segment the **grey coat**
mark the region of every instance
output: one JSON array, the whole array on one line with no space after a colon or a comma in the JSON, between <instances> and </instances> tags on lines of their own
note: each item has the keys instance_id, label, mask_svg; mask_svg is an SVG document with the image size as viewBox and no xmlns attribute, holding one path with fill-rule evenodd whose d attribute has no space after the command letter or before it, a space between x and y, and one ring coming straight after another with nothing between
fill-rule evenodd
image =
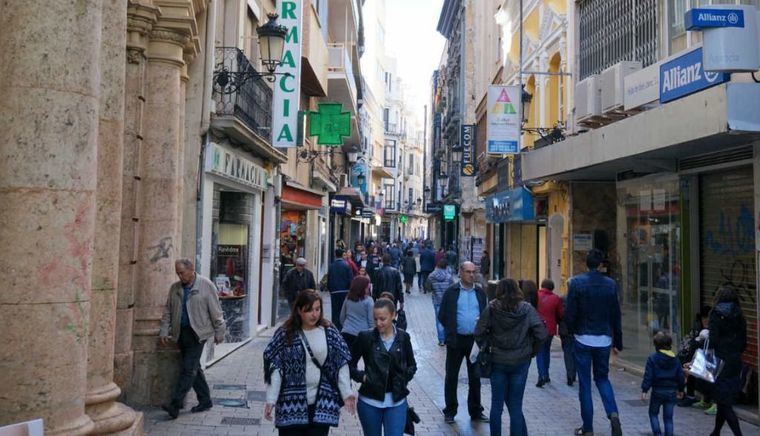
<instances>
[{"instance_id":1,"label":"grey coat","mask_svg":"<svg viewBox=\"0 0 760 436\"><path fill-rule=\"evenodd\" d=\"M490 346L494 363L513 365L522 364L530 361L531 357L535 355L546 338L548 334L543 322L537 312L529 303L522 301L514 310L510 310L497 299L490 302L486 309L482 312L475 329L475 338L479 346Z\"/></svg>"},{"instance_id":2,"label":"grey coat","mask_svg":"<svg viewBox=\"0 0 760 436\"><path fill-rule=\"evenodd\" d=\"M187 307L190 324L200 341L207 340L214 337L217 342L223 341L226 330L226 326L218 296L216 286L208 279L196 273L195 280L188 296ZM171 285L161 321L160 332L160 337L171 337L176 343L180 334L183 294L182 282L177 281Z\"/></svg>"}]
</instances>

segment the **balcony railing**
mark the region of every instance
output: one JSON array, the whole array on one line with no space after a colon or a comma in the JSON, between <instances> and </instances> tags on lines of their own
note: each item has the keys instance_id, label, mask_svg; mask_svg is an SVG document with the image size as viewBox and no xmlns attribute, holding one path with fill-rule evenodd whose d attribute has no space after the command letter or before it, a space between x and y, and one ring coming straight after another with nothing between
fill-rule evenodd
<instances>
[{"instance_id":1,"label":"balcony railing","mask_svg":"<svg viewBox=\"0 0 760 436\"><path fill-rule=\"evenodd\" d=\"M332 72L336 72L345 73L351 92L353 100L357 98L357 92L355 76L353 74L353 67L350 55L344 44L340 43L330 43L328 46L329 63L328 70Z\"/></svg>"},{"instance_id":2,"label":"balcony railing","mask_svg":"<svg viewBox=\"0 0 760 436\"><path fill-rule=\"evenodd\" d=\"M273 92L264 79L253 77L246 82L234 92L230 94L222 94L215 91L214 98L216 105L216 116L235 116L256 133L269 139L272 122L272 106ZM215 71L230 71L247 72L255 75L257 72L242 51L234 47L216 47L215 52L215 58L216 62Z\"/></svg>"}]
</instances>

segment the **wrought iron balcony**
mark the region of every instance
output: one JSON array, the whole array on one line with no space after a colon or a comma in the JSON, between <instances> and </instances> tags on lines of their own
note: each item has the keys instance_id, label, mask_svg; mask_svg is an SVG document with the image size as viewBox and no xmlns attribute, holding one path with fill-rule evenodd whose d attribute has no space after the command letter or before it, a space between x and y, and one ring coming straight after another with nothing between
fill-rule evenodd
<instances>
[{"instance_id":1,"label":"wrought iron balcony","mask_svg":"<svg viewBox=\"0 0 760 436\"><path fill-rule=\"evenodd\" d=\"M255 133L271 141L270 134L272 122L272 106L273 92L264 78L256 77L247 81L230 94L224 94L214 91L214 97L217 116L232 116L236 117ZM249 72L256 76L257 72L243 52L239 49L234 47L216 47L215 52L215 58L216 62L215 71L232 71Z\"/></svg>"}]
</instances>

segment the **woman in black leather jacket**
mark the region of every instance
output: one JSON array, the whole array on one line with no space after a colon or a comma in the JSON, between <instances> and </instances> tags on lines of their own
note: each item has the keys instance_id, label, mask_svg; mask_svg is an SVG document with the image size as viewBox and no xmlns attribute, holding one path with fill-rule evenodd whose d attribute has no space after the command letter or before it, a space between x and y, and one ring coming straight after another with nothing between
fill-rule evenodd
<instances>
[{"instance_id":1,"label":"woman in black leather jacket","mask_svg":"<svg viewBox=\"0 0 760 436\"><path fill-rule=\"evenodd\" d=\"M375 329L360 332L351 349L352 360L349 364L351 376L355 381L362 384L359 390L358 413L364 434L368 436L382 435L384 430L385 436L402 436L406 422L407 406L406 398L409 393L407 385L413 377L417 368L409 335L404 330L396 328L393 323L396 311L395 304L386 298L380 298L375 302L374 311ZM358 370L357 365L361 358L364 362L365 370Z\"/></svg>"}]
</instances>

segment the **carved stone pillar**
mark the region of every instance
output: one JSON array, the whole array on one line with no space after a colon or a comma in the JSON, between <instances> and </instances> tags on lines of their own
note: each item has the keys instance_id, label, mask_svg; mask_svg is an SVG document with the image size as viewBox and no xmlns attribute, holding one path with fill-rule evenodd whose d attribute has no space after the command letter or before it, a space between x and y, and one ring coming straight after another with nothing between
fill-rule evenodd
<instances>
[{"instance_id":1,"label":"carved stone pillar","mask_svg":"<svg viewBox=\"0 0 760 436\"><path fill-rule=\"evenodd\" d=\"M92 269L92 288L90 326L88 350L88 389L86 397L86 411L95 424L94 433L101 434L121 432L125 434L142 433L142 416L123 404L115 402L122 390L113 382L114 366L114 346L116 315L116 291L118 274L122 189L122 158L123 154L125 53L127 26L127 12L126 3L120 0L103 0L101 45L100 50L100 97L98 141L98 181L96 197L97 210L95 224L95 242Z\"/></svg>"},{"instance_id":2,"label":"carved stone pillar","mask_svg":"<svg viewBox=\"0 0 760 436\"><path fill-rule=\"evenodd\" d=\"M159 404L168 401L178 370L178 354L175 348L164 349L158 347L158 330L169 287L177 279L174 272L174 260L180 255L181 207L181 183L183 142L184 96L181 78L185 67L184 50L190 43L195 31L192 10L186 10L182 14L176 8L185 2L169 2L173 7L166 10L151 30L146 54L147 58L142 142L140 152L140 188L137 200L139 225L136 236L134 330L132 348L134 352L134 371L129 400L143 404Z\"/></svg>"},{"instance_id":3,"label":"carved stone pillar","mask_svg":"<svg viewBox=\"0 0 760 436\"><path fill-rule=\"evenodd\" d=\"M99 58L101 35L101 0L81 0L76 3L41 0L25 0L4 8L0 17L0 94L0 224L0 270L7 276L0 297L0 360L2 367L0 374L0 425L43 417L46 435L82 435L93 431L93 422L85 413L88 365L88 341L90 325L92 255L95 234L99 87Z\"/></svg>"},{"instance_id":4,"label":"carved stone pillar","mask_svg":"<svg viewBox=\"0 0 760 436\"><path fill-rule=\"evenodd\" d=\"M137 262L137 229L139 225L140 157L143 138L143 124L145 100L145 81L146 59L145 54L148 44L148 35L156 21L159 14L158 8L130 1L127 12L127 27L124 114L124 137L121 217L119 250L118 285L114 366L114 380L123 390L127 400L131 401L130 388L132 384L134 356L132 348L135 296L135 274Z\"/></svg>"}]
</instances>

